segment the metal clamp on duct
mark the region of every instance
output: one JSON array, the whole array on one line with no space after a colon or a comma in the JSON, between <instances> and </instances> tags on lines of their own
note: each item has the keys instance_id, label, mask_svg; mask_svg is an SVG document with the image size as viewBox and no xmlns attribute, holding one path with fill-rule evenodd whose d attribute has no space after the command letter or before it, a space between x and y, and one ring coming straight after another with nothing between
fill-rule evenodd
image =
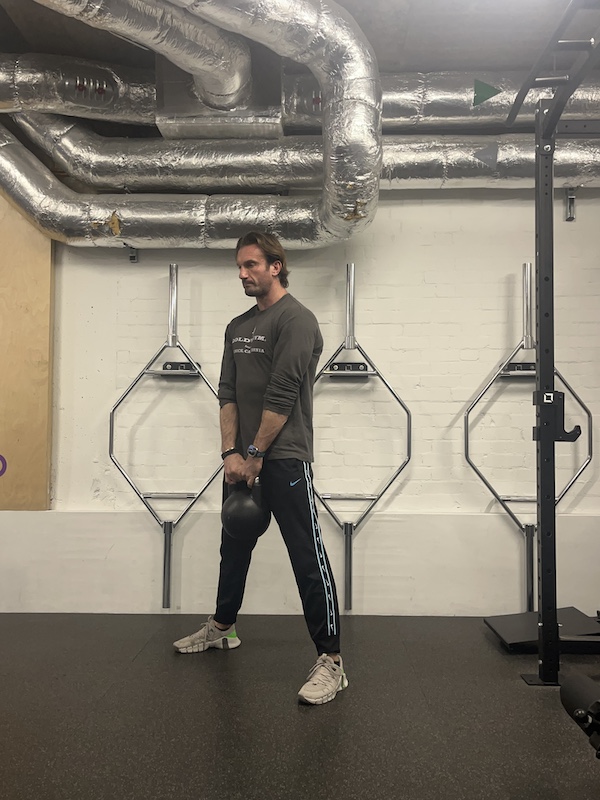
<instances>
[{"instance_id":1,"label":"metal clamp on duct","mask_svg":"<svg viewBox=\"0 0 600 800\"><path fill-rule=\"evenodd\" d=\"M583 675L573 675L563 680L560 689L560 696L562 704L569 715L589 738L589 742L596 752L596 757L600 759L600 684Z\"/></svg>"}]
</instances>

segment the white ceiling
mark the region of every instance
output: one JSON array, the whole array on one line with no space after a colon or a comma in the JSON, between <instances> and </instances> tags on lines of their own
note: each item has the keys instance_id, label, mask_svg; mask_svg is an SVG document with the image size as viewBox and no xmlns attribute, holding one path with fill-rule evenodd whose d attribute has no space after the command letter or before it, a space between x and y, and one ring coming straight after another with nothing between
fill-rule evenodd
<instances>
[{"instance_id":1,"label":"white ceiling","mask_svg":"<svg viewBox=\"0 0 600 800\"><path fill-rule=\"evenodd\" d=\"M570 0L343 0L340 4L352 14L375 49L381 72L419 71L528 69L551 37Z\"/></svg>"}]
</instances>

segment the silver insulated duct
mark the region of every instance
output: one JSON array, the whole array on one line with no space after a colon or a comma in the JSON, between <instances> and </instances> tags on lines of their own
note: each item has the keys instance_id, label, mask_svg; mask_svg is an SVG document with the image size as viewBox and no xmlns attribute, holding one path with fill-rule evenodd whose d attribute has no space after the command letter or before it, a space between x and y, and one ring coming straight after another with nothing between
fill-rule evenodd
<instances>
[{"instance_id":1,"label":"silver insulated duct","mask_svg":"<svg viewBox=\"0 0 600 800\"><path fill-rule=\"evenodd\" d=\"M414 135L380 137L379 89L374 58L352 20L322 3L286 0L235 0L235 4L208 0L170 0L193 27L198 14L231 31L237 31L311 68L316 78L301 77L287 122L303 130L318 129L321 116L324 120L323 136L289 136L276 141L123 139L101 137L68 119L29 112L12 116L22 130L66 172L95 191L158 192L162 194L77 194L62 184L5 130L0 145L0 173L4 193L51 236L77 246L194 247L231 247L244 231L256 227L272 229L289 248L322 246L343 239L364 228L375 213L378 189L520 188L533 186L534 138L520 134L498 135L521 78L515 76L479 75L488 81L478 102L472 77L462 72L384 77L388 123ZM556 156L556 186L600 186L600 145L594 141L560 141ZM584 85L574 97L567 113L570 118L590 115L600 102L600 88ZM36 0L46 5L86 6L88 15L110 4L123 6L126 0ZM308 190L307 196L227 195L229 191L277 192ZM302 122L301 97L309 98L312 111ZM149 6L149 0L127 0L128 7ZM23 89L18 108L28 108L28 91ZM494 136L473 136L479 130L495 132ZM17 77L6 76L7 84L17 85ZM320 201L312 190L324 186ZM468 129L472 136L450 134Z\"/></svg>"},{"instance_id":2,"label":"silver insulated duct","mask_svg":"<svg viewBox=\"0 0 600 800\"><path fill-rule=\"evenodd\" d=\"M25 54L17 56L0 54L0 112L39 111L77 117L143 124L157 121L156 97L157 93L154 72L126 67L115 67L64 56ZM440 73L383 74L381 78L383 105L383 131L389 133L434 132L472 134L503 130L505 120L526 75L519 73L479 73L476 80L471 73ZM239 108L234 112L221 111L219 117L208 116L201 134L204 138L277 138L283 134L281 115L286 129L302 135L320 133L322 97L318 83L311 74L284 74L282 81L282 108L260 109ZM579 119L593 114L600 105L600 85L588 83L579 88L567 105L562 119ZM537 89L530 92L512 130L532 129L536 105L540 97L548 95L549 89ZM202 129L197 119L185 132L183 123L172 124L161 131L166 138L199 138L194 132ZM166 75L170 95L177 87L178 75L185 75L175 69L175 75ZM491 89L498 93L489 96L477 94ZM174 68L162 59L159 64ZM204 117L210 111L204 106ZM190 96L189 102L199 102ZM182 102L178 95L174 102Z\"/></svg>"},{"instance_id":3,"label":"silver insulated duct","mask_svg":"<svg viewBox=\"0 0 600 800\"><path fill-rule=\"evenodd\" d=\"M144 196L78 195L56 180L12 135L3 131L0 163L4 193L49 234L72 245L155 247L232 247L243 232L256 228L268 229L279 235L284 245L290 248L323 246L349 237L369 224L376 210L381 159L381 100L378 73L373 52L350 16L321 2L316 9L306 0L293 5L283 0L248 2L237 0L235 8L215 9L212 3L202 3L202 12L221 27L242 33L308 66L318 78L324 99L323 176L324 184L320 199L253 196L148 195ZM98 25L107 9L149 9L149 3L142 0L97 0L92 4L83 0L35 0ZM168 41L169 28L153 32L156 39ZM115 18L108 13L106 26Z\"/></svg>"},{"instance_id":4,"label":"silver insulated duct","mask_svg":"<svg viewBox=\"0 0 600 800\"><path fill-rule=\"evenodd\" d=\"M383 106L383 133L413 133L419 131L472 133L505 130L505 122L514 100L526 77L524 73L495 73L434 72L428 73L381 74ZM282 89L283 123L285 127L296 132L317 133L321 127L321 98L318 84L312 75L285 74L283 78ZM587 83L576 91L566 107L563 118L572 119L593 114L600 104L600 86ZM536 105L540 98L553 95L551 89L534 89L528 95L512 130L533 129Z\"/></svg>"},{"instance_id":5,"label":"silver insulated duct","mask_svg":"<svg viewBox=\"0 0 600 800\"><path fill-rule=\"evenodd\" d=\"M311 3L306 0L238 0L231 4L206 0L172 0L178 5L226 30L243 33L247 37L270 48L280 55L308 66L319 82L322 97L323 127L323 190L320 202L314 204L310 211L311 224L298 237L307 245L323 245L348 237L364 228L373 218L377 205L382 154L381 141L381 92L377 64L371 48L353 19L334 3Z\"/></svg>"},{"instance_id":6,"label":"silver insulated duct","mask_svg":"<svg viewBox=\"0 0 600 800\"><path fill-rule=\"evenodd\" d=\"M58 169L86 186L102 191L152 192L169 191L177 192L234 191L284 191L290 186L316 188L323 182L323 151L321 137L288 137L277 140L250 140L236 139L199 140L187 139L179 140L118 138L101 136L70 119L48 114L23 113L12 115L12 119L27 136L50 157Z\"/></svg>"},{"instance_id":7,"label":"silver insulated duct","mask_svg":"<svg viewBox=\"0 0 600 800\"><path fill-rule=\"evenodd\" d=\"M198 240L202 241L204 216L203 198L190 197L150 196L135 199L122 195L84 195L73 192L61 183L22 145L5 129L0 126L0 173L2 177L2 194L12 202L41 230L52 238L70 245L122 247L125 243L135 247L181 247L180 238L192 231Z\"/></svg>"},{"instance_id":8,"label":"silver insulated duct","mask_svg":"<svg viewBox=\"0 0 600 800\"><path fill-rule=\"evenodd\" d=\"M74 246L86 246L152 248L233 248L241 233L257 228L268 229L278 234L285 246L291 249L323 244L322 239L315 238L314 203L305 199L233 196L173 195L94 195L78 194L62 184L11 134L0 125L0 169L2 194L13 203L41 230L55 239Z\"/></svg>"},{"instance_id":9,"label":"silver insulated duct","mask_svg":"<svg viewBox=\"0 0 600 800\"><path fill-rule=\"evenodd\" d=\"M28 110L58 113L93 119L109 119L114 121L141 124L154 124L156 112L156 94L154 76L151 71L129 68L114 68L80 59L59 56L26 54L17 56L0 54L0 113L9 113Z\"/></svg>"},{"instance_id":10,"label":"silver insulated duct","mask_svg":"<svg viewBox=\"0 0 600 800\"><path fill-rule=\"evenodd\" d=\"M166 6L155 0L47 0L34 0L39 4L94 27L108 31L143 45L158 53L194 76L196 90L200 99L209 106L225 109L234 107L248 96L250 89L250 60L248 48L244 43L209 24L201 22L177 8Z\"/></svg>"},{"instance_id":11,"label":"silver insulated duct","mask_svg":"<svg viewBox=\"0 0 600 800\"><path fill-rule=\"evenodd\" d=\"M162 191L193 192L256 190L279 192L289 189L314 189L323 183L323 159L322 138L314 136L288 137L278 141L210 140L180 140L109 138L97 135L68 119L49 115L30 113L13 115L13 119L25 134L50 157L58 168L85 185L100 191L153 192ZM383 160L380 190L416 189L529 188L534 186L535 146L533 135L492 136L383 137ZM592 140L562 140L556 150L555 181L557 185L600 187L600 144Z\"/></svg>"}]
</instances>

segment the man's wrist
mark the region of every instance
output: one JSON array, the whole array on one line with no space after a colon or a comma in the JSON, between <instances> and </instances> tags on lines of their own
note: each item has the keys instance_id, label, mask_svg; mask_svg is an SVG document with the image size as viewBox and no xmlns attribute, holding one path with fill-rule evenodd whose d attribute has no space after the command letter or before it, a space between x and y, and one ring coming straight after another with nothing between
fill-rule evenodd
<instances>
[{"instance_id":1,"label":"man's wrist","mask_svg":"<svg viewBox=\"0 0 600 800\"><path fill-rule=\"evenodd\" d=\"M237 447L233 447L231 448L225 449L221 454L222 461L223 460L229 456L235 454L241 455L240 451Z\"/></svg>"},{"instance_id":2,"label":"man's wrist","mask_svg":"<svg viewBox=\"0 0 600 800\"><path fill-rule=\"evenodd\" d=\"M252 444L248 445L247 454L250 458L261 459L265 457L267 451L260 451L256 445Z\"/></svg>"}]
</instances>

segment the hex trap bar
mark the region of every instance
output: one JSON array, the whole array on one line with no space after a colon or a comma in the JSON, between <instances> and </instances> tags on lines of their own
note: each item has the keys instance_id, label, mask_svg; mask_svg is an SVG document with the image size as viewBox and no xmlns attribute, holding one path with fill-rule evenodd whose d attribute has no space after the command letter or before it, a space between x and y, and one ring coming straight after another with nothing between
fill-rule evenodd
<instances>
[{"instance_id":1,"label":"hex trap bar","mask_svg":"<svg viewBox=\"0 0 600 800\"><path fill-rule=\"evenodd\" d=\"M197 492L142 492L114 454L115 422L117 409L145 376L170 380L187 380L202 379L216 398L217 392L198 364L179 340L177 329L178 291L178 264L172 263L169 267L169 299L168 332L166 341L116 402L110 412L109 433L109 454L111 459L141 501L162 528L164 537L163 570L163 587L162 608L171 608L171 568L173 535L176 527L190 510L199 498L221 471L223 467L222 462ZM150 500L184 500L188 501L183 511L174 519L164 520L151 504ZM178 349L185 357L185 361L166 361L161 370L151 368L166 349Z\"/></svg>"},{"instance_id":2,"label":"hex trap bar","mask_svg":"<svg viewBox=\"0 0 600 800\"><path fill-rule=\"evenodd\" d=\"M398 477L411 459L411 413L407 406L378 369L356 339L355 334L355 263L348 263L346 274L346 335L344 340L315 377L315 383L325 376L335 380L379 378L395 400L402 408L407 418L406 457L377 494L350 493L350 494L320 493L314 490L317 497L344 535L345 570L344 610L352 610L352 566L353 538L357 530L377 503ZM329 503L339 500L358 501L367 501L368 504L355 522L343 521ZM344 351L358 351L365 361L359 362L337 361L338 356Z\"/></svg>"},{"instance_id":3,"label":"hex trap bar","mask_svg":"<svg viewBox=\"0 0 600 800\"><path fill-rule=\"evenodd\" d=\"M537 496L511 495L501 495L470 457L470 415L494 383L500 380L536 380L535 362L513 361L520 351L532 351L536 347L532 331L533 308L532 301L532 263L523 263L523 335L520 341L484 386L470 402L464 414L464 452L466 461L523 534L526 542L526 586L527 612L534 611L534 576L535 568L534 547L536 526L522 521L508 503L537 503ZM592 429L592 414L579 395L555 367L553 372L586 415L588 421L587 456L575 473L555 498L555 506L559 503L587 467L591 461L593 452ZM577 425L571 433L566 433L558 441L575 441L581 433L581 427ZM564 393L554 393L561 394L564 414Z\"/></svg>"}]
</instances>

